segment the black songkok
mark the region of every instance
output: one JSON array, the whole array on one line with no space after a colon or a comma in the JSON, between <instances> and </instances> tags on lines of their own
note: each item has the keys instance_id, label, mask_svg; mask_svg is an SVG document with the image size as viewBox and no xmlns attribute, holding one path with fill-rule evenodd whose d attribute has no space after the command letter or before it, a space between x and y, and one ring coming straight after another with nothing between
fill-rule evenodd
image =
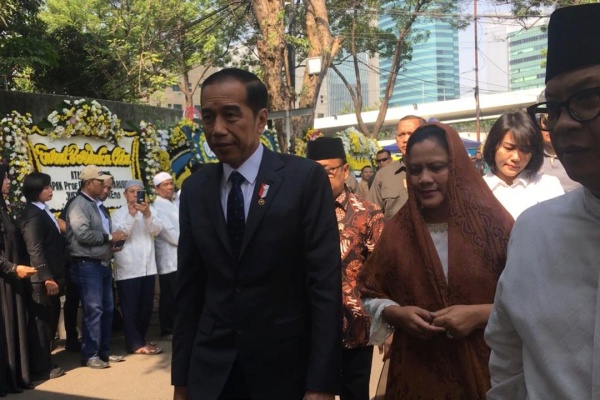
<instances>
[{"instance_id":1,"label":"black songkok","mask_svg":"<svg viewBox=\"0 0 600 400\"><path fill-rule=\"evenodd\" d=\"M313 141L309 141L307 144L307 158L313 160L338 159L346 160L346 156L341 138L321 137Z\"/></svg>"},{"instance_id":2,"label":"black songkok","mask_svg":"<svg viewBox=\"0 0 600 400\"><path fill-rule=\"evenodd\" d=\"M600 33L600 3L595 3L561 8L552 13L548 29L548 47L546 71L546 82L565 72L594 65L600 63L600 41L597 37Z\"/></svg>"}]
</instances>

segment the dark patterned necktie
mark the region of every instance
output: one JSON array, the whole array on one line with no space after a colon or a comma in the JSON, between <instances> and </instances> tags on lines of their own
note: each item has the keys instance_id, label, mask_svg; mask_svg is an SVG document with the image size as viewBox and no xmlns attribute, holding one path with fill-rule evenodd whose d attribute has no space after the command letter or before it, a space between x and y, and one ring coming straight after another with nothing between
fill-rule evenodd
<instances>
[{"instance_id":1,"label":"dark patterned necktie","mask_svg":"<svg viewBox=\"0 0 600 400\"><path fill-rule=\"evenodd\" d=\"M239 258L240 252L245 230L245 222L244 201L241 186L245 179L239 172L235 171L230 175L229 180L232 185L227 201L227 225L230 242L236 258Z\"/></svg>"}]
</instances>

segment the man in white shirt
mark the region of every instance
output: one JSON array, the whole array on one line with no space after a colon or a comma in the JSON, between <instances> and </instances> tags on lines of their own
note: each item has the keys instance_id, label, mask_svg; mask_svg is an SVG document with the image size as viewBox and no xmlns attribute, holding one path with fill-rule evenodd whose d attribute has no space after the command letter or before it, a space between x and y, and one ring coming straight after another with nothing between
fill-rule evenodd
<instances>
[{"instance_id":1,"label":"man in white shirt","mask_svg":"<svg viewBox=\"0 0 600 400\"><path fill-rule=\"evenodd\" d=\"M114 254L114 275L117 285L123 317L123 328L128 353L153 355L163 351L157 346L146 342L145 336L149 326L153 309L154 289L156 274L156 265L154 243L154 238L161 230L161 225L151 207L146 201L145 197L138 196L138 192L143 192L143 183L135 178L126 182L124 193L126 205L114 211L112 216L113 224L113 230L121 230L127 234L127 239L122 243L116 243L115 246L120 246L123 250Z\"/></svg>"},{"instance_id":2,"label":"man in white shirt","mask_svg":"<svg viewBox=\"0 0 600 400\"><path fill-rule=\"evenodd\" d=\"M549 130L554 148L569 177L584 187L532 207L524 212L516 222L509 243L507 265L499 280L493 309L486 330L486 341L491 348L490 369L492 386L487 399L600 399L600 289L599 285L600 259L600 107L600 43L597 39L600 3L560 8L553 13L549 23L545 102L527 108L539 128Z\"/></svg>"},{"instance_id":3,"label":"man in white shirt","mask_svg":"<svg viewBox=\"0 0 600 400\"><path fill-rule=\"evenodd\" d=\"M160 289L159 306L160 333L162 338L167 339L172 338L173 329L174 301L174 295L176 279L177 263L177 247L179 239L179 210L174 201L174 193L175 189L173 180L171 175L165 172L159 172L153 179L154 188L157 195L154 205L157 214L157 218L161 221L162 229L160 233L155 239L156 251L156 256L159 278Z\"/></svg>"}]
</instances>

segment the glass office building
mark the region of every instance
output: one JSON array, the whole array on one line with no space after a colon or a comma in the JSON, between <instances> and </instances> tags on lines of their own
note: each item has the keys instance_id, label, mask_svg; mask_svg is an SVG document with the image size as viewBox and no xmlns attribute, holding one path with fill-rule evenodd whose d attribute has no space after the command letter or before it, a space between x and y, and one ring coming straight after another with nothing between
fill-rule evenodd
<instances>
[{"instance_id":1,"label":"glass office building","mask_svg":"<svg viewBox=\"0 0 600 400\"><path fill-rule=\"evenodd\" d=\"M510 87L511 91L535 88L543 88L545 84L545 64L547 45L547 33L541 27L537 26L526 30L520 30L515 32L509 33L508 38L509 65Z\"/></svg>"},{"instance_id":2,"label":"glass office building","mask_svg":"<svg viewBox=\"0 0 600 400\"><path fill-rule=\"evenodd\" d=\"M429 31L429 40L413 45L412 60L404 63L398 74L393 95L390 100L390 107L406 105L413 105L418 107L419 104L455 99L460 98L459 81L459 66L458 33L449 23L441 21L431 21L421 22L417 19L413 28ZM383 97L391 66L391 59L380 58L380 95ZM379 21L380 29L393 28L394 22L390 16L382 16Z\"/></svg>"}]
</instances>

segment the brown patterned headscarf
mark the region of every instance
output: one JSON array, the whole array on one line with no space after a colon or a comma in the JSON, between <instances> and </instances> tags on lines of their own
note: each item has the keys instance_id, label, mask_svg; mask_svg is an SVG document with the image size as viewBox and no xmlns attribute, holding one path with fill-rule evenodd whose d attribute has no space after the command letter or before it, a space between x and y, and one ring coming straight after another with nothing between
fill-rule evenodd
<instances>
[{"instance_id":1,"label":"brown patterned headscarf","mask_svg":"<svg viewBox=\"0 0 600 400\"><path fill-rule=\"evenodd\" d=\"M413 188L408 180L409 200L387 224L373 253L364 265L359 281L363 298L389 298L403 306L414 305L433 312L452 305L489 304L493 302L497 280L505 265L507 247L513 220L497 200L472 163L457 132L447 125L437 123L423 125L420 129L434 125L443 130L449 147L449 175L447 192L449 209L448 232L448 282L445 277L441 263L416 199ZM489 351L483 339L483 330L477 330L464 340L452 341L441 335L427 341L415 338L397 330L395 336L388 385L388 393L402 393L406 398L418 396L440 398L453 398L456 389L465 396L455 398L485 398L485 392L489 386L489 374L487 370ZM437 381L435 394L430 393L432 379ZM406 162L411 163L409 150Z\"/></svg>"}]
</instances>

